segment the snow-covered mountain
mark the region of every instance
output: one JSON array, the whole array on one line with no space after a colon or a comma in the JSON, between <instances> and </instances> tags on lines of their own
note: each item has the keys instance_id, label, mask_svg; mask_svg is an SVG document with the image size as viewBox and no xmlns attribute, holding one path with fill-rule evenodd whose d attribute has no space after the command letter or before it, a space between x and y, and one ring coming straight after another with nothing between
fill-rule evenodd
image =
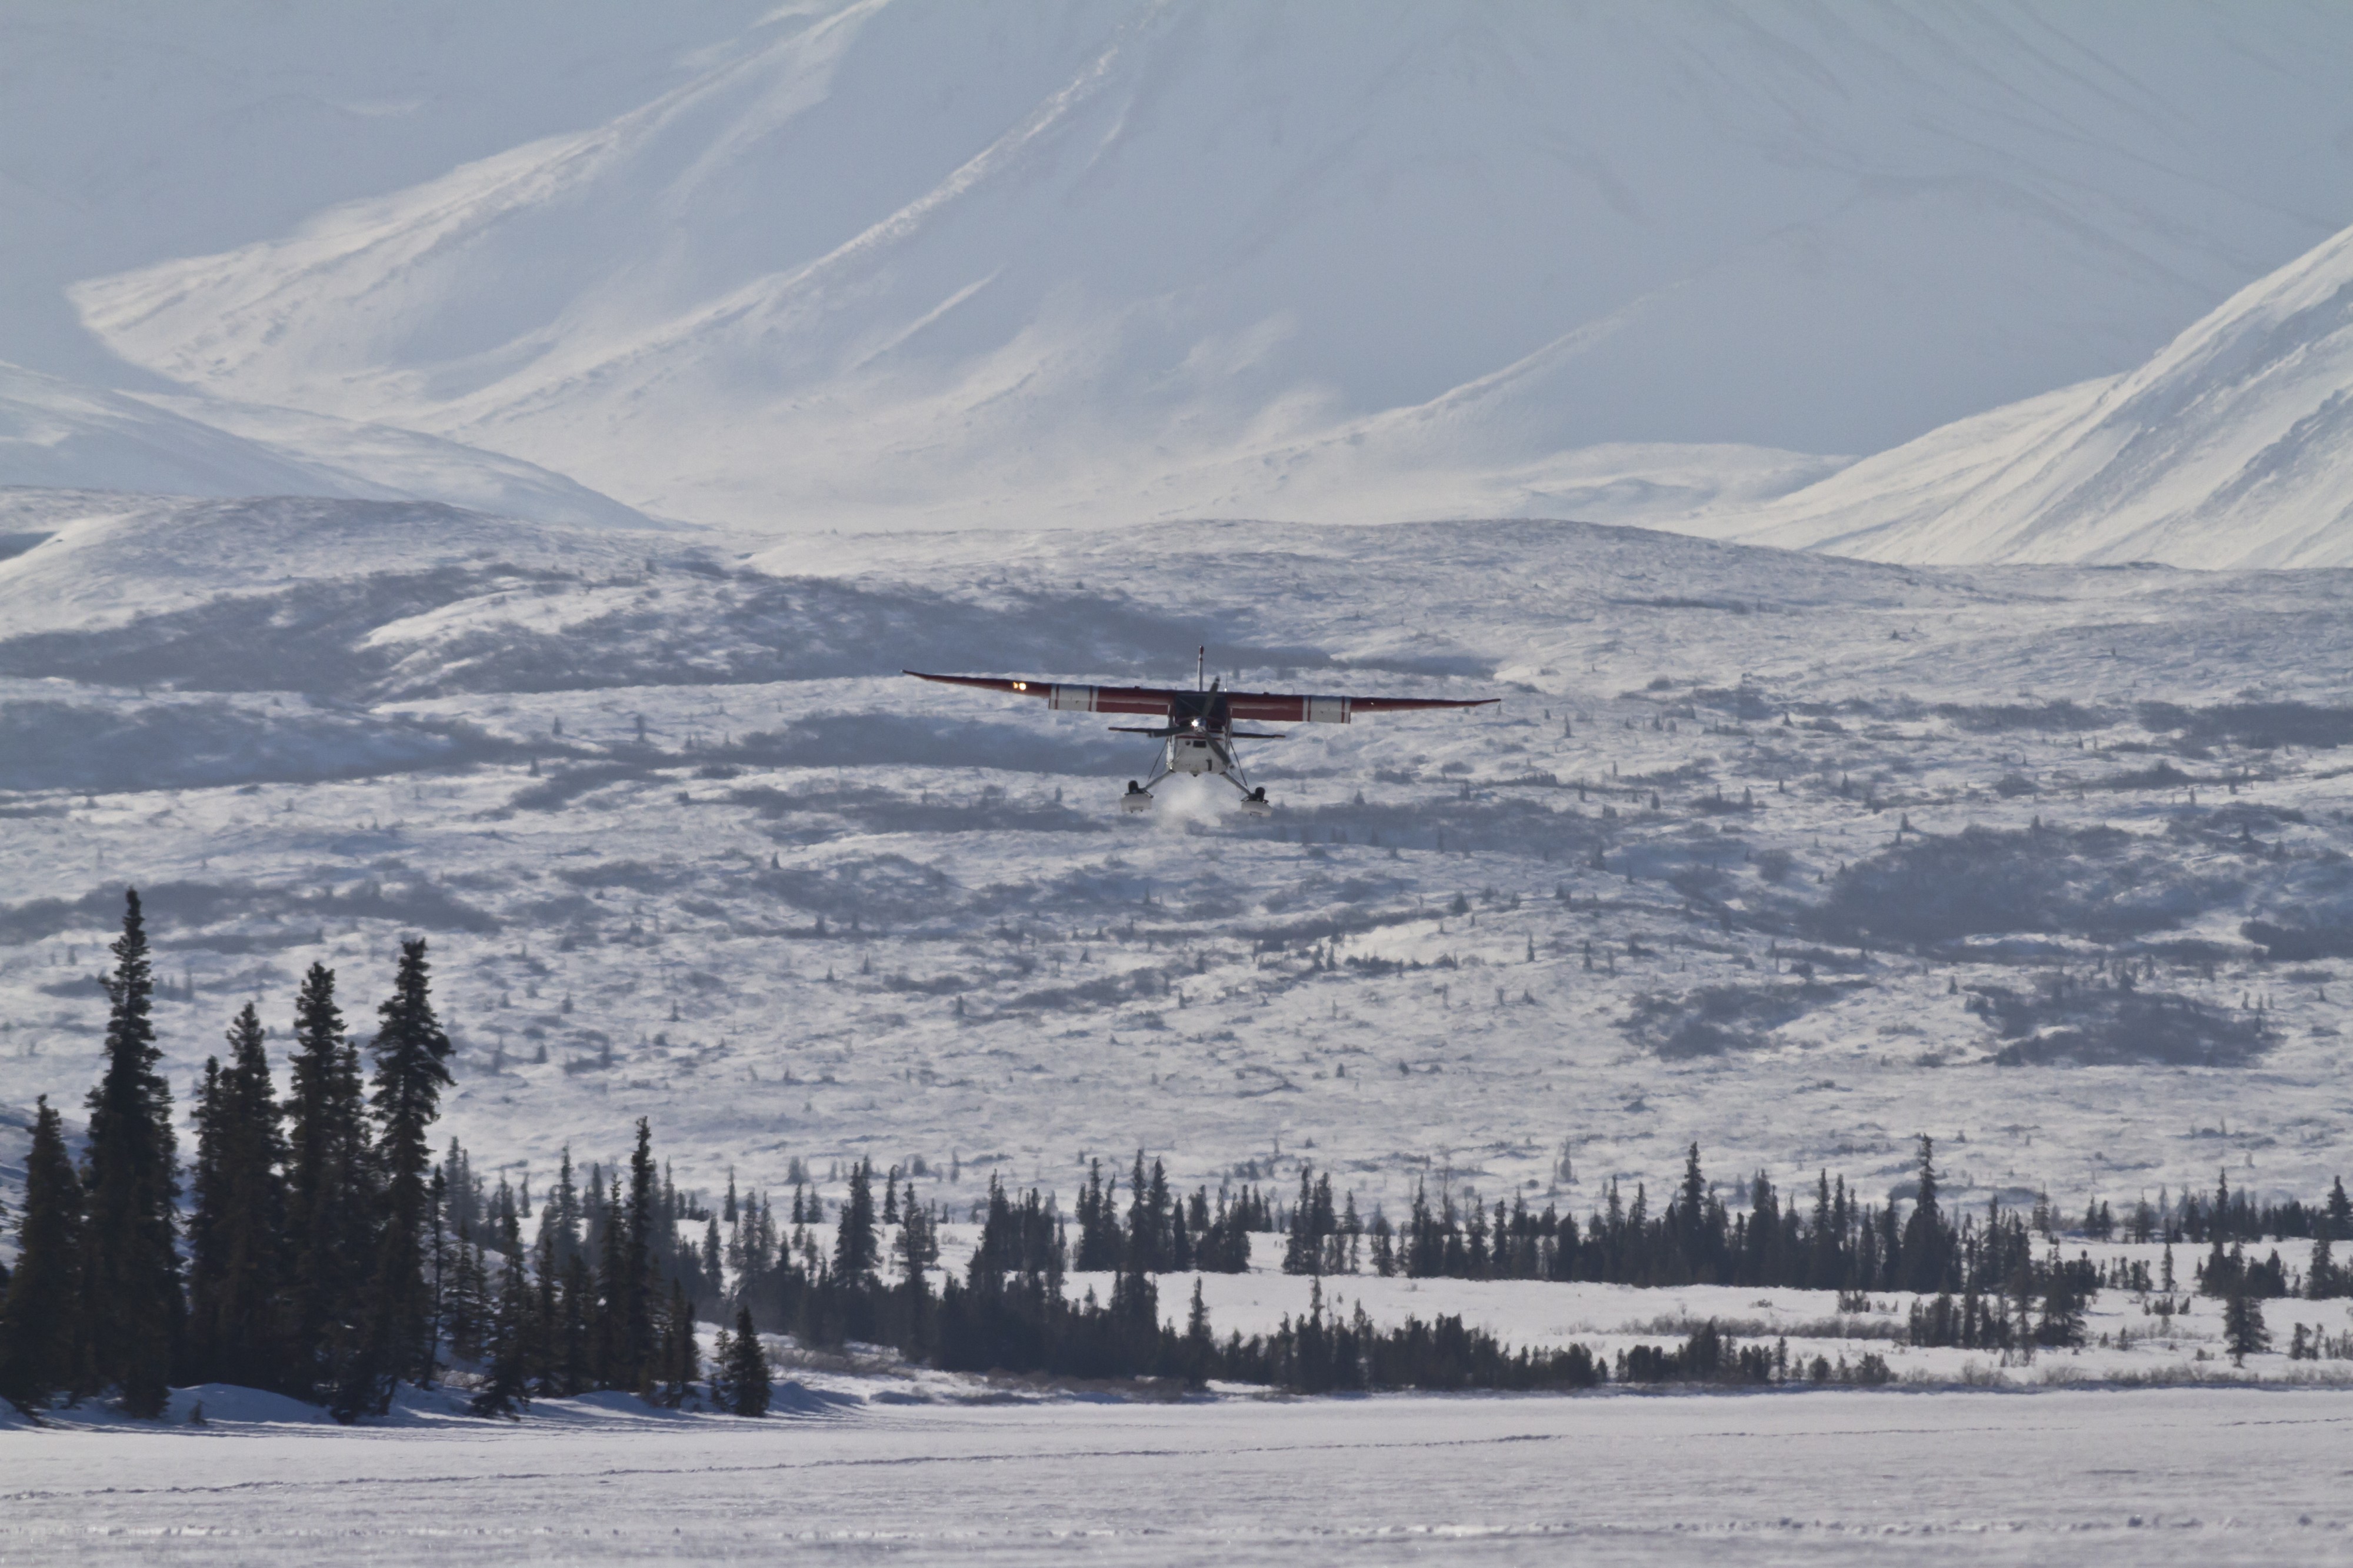
<instances>
[{"instance_id":1,"label":"snow-covered mountain","mask_svg":"<svg viewBox=\"0 0 2353 1568\"><path fill-rule=\"evenodd\" d=\"M533 521L646 528L651 520L596 491L530 463L396 427L193 396L110 392L0 363L0 486L44 489L93 489L215 498L278 495L351 499L434 500Z\"/></svg>"},{"instance_id":2,"label":"snow-covered mountain","mask_svg":"<svg viewBox=\"0 0 2353 1568\"><path fill-rule=\"evenodd\" d=\"M156 259L75 289L87 325L135 365L219 396L416 428L532 460L655 512L765 529L1250 515L1333 521L1577 511L1655 493L1665 510L1763 500L1825 471L1788 453L1873 451L1970 412L2133 363L2246 279L2311 247L2353 210L2341 84L2353 70L2353 11L2341 8L1641 6L1422 3L1240 8L1182 0L1124 8L1066 0L999 7L860 0L771 14L638 105L194 258ZM1565 455L1610 443L1631 468ZM1715 445L1662 461L1656 442Z\"/></svg>"},{"instance_id":3,"label":"snow-covered mountain","mask_svg":"<svg viewBox=\"0 0 2353 1568\"><path fill-rule=\"evenodd\" d=\"M2353 565L2353 227L2247 287L2133 372L2063 389L1952 424L1759 509L1722 513L1724 536L1902 563L2154 561L2184 567Z\"/></svg>"},{"instance_id":4,"label":"snow-covered mountain","mask_svg":"<svg viewBox=\"0 0 2353 1568\"><path fill-rule=\"evenodd\" d=\"M707 54L776 7L771 0L687 0L652 6L626 0L399 0L398 5L306 6L265 0L212 0L201 6L157 6L129 0L0 0L0 358L74 381L112 387L133 374L82 330L64 290L81 279L268 239L336 203L388 193L533 139L596 125L709 68Z\"/></svg>"}]
</instances>

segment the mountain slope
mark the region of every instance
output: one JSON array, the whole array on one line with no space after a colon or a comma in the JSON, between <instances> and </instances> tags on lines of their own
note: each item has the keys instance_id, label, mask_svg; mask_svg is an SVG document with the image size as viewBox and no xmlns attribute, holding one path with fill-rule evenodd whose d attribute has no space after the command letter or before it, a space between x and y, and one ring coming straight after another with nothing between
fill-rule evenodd
<instances>
[{"instance_id":1,"label":"mountain slope","mask_svg":"<svg viewBox=\"0 0 2353 1568\"><path fill-rule=\"evenodd\" d=\"M79 279L266 239L329 205L396 190L531 139L596 124L709 68L702 55L776 8L768 0L704 0L650 6L624 0L406 0L389 6L298 6L269 0L214 0L202 6L156 6L135 0L0 0L0 196L10 220L0 226L0 356L54 375L112 384L123 368L82 330L63 292Z\"/></svg>"},{"instance_id":2,"label":"mountain slope","mask_svg":"<svg viewBox=\"0 0 2353 1568\"><path fill-rule=\"evenodd\" d=\"M1430 515L1427 494L1392 495L1398 474L1455 474L1453 510L1557 511L1556 455L1601 443L1711 442L1795 451L1871 451L1978 408L2134 362L2246 278L2312 245L2353 205L2353 153L2338 143L2353 14L1983 6L1951 12L1394 4L1258 12L1178 0L1127 9L1067 2L992 9L861 0L755 27L693 79L598 126L522 145L406 191L328 210L283 238L91 280L75 292L89 327L138 365L224 396L416 427L529 458L657 511L750 526L1166 518L1203 512L1335 520Z\"/></svg>"},{"instance_id":3,"label":"mountain slope","mask_svg":"<svg viewBox=\"0 0 2353 1568\"><path fill-rule=\"evenodd\" d=\"M341 492L341 486L322 466L121 394L78 384L0 363L0 485L53 488L99 488L199 494Z\"/></svg>"},{"instance_id":4,"label":"mountain slope","mask_svg":"<svg viewBox=\"0 0 2353 1568\"><path fill-rule=\"evenodd\" d=\"M1760 542L1909 563L2159 562L2188 567L2353 565L2353 227L2238 293L2131 374L2080 384L1962 421L1869 459L1715 532Z\"/></svg>"},{"instance_id":5,"label":"mountain slope","mask_svg":"<svg viewBox=\"0 0 2353 1568\"><path fill-rule=\"evenodd\" d=\"M586 487L528 462L394 427L198 397L128 395L89 387L0 362L0 487L161 492L172 496L225 497L270 495L436 501L546 522L642 528L652 525L643 515Z\"/></svg>"}]
</instances>

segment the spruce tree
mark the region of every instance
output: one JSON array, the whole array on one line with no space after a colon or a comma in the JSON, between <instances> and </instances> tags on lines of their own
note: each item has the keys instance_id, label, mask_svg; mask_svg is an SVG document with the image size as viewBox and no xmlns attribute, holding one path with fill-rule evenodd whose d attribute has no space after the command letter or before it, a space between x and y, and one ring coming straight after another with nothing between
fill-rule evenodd
<instances>
[{"instance_id":1,"label":"spruce tree","mask_svg":"<svg viewBox=\"0 0 2353 1568\"><path fill-rule=\"evenodd\" d=\"M82 1384L77 1317L82 1253L83 1190L66 1147L59 1115L43 1097L38 1100L26 1172L25 1206L18 1225L18 1261L0 1302L0 1394L29 1413Z\"/></svg>"},{"instance_id":2,"label":"spruce tree","mask_svg":"<svg viewBox=\"0 0 2353 1568\"><path fill-rule=\"evenodd\" d=\"M88 1336L90 1370L99 1385L118 1386L125 1411L142 1417L161 1414L182 1338L185 1312L176 1237L177 1162L169 1088L160 1074L151 1014L153 981L140 900L135 890L128 890L121 936L111 945L116 966L104 981L110 1007L103 1076L89 1096L89 1142L83 1178L88 1193L82 1323Z\"/></svg>"},{"instance_id":3,"label":"spruce tree","mask_svg":"<svg viewBox=\"0 0 2353 1568\"><path fill-rule=\"evenodd\" d=\"M196 1118L200 1133L188 1235L191 1342L200 1379L270 1387L283 1379L282 1266L286 1220L285 1194L280 1170L285 1152L260 1020L248 1002L228 1029L229 1065L209 1059Z\"/></svg>"},{"instance_id":4,"label":"spruce tree","mask_svg":"<svg viewBox=\"0 0 2353 1568\"><path fill-rule=\"evenodd\" d=\"M281 1384L300 1394L341 1387L355 1353L375 1252L374 1174L357 1047L346 1037L332 971L314 962L297 994L288 1101L286 1206L287 1269L285 1331L292 1349Z\"/></svg>"},{"instance_id":5,"label":"spruce tree","mask_svg":"<svg viewBox=\"0 0 2353 1568\"><path fill-rule=\"evenodd\" d=\"M1947 1289L1952 1237L1938 1206L1938 1174L1933 1163L1933 1143L1928 1135L1920 1135L1917 1188L1915 1205L1902 1234L1900 1248L1902 1288L1919 1293L1932 1293Z\"/></svg>"},{"instance_id":6,"label":"spruce tree","mask_svg":"<svg viewBox=\"0 0 2353 1568\"><path fill-rule=\"evenodd\" d=\"M723 1294L724 1286L723 1267L724 1247L719 1229L717 1215L707 1215L705 1235L702 1251L702 1275L697 1283L701 1295L715 1310Z\"/></svg>"},{"instance_id":7,"label":"spruce tree","mask_svg":"<svg viewBox=\"0 0 2353 1568\"><path fill-rule=\"evenodd\" d=\"M1206 1307L1201 1279L1196 1277L1189 1304L1184 1343L1185 1378L1189 1386L1198 1387L1205 1386L1215 1362L1215 1344Z\"/></svg>"},{"instance_id":8,"label":"spruce tree","mask_svg":"<svg viewBox=\"0 0 2353 1568\"><path fill-rule=\"evenodd\" d=\"M701 1376L696 1341L696 1321L692 1300L682 1282L673 1279L665 1320L664 1346L662 1357L665 1403L675 1408Z\"/></svg>"},{"instance_id":9,"label":"spruce tree","mask_svg":"<svg viewBox=\"0 0 2353 1568\"><path fill-rule=\"evenodd\" d=\"M386 1409L395 1379L429 1379L434 1355L423 1258L429 1215L427 1182L431 1162L429 1129L438 1113L439 1092L454 1081L446 1065L451 1047L432 1007L426 940L404 941L392 994L378 1008L379 1028L372 1047L376 1065L371 1104L378 1127L378 1152L384 1177L383 1221L378 1241L367 1350L378 1384L376 1409Z\"/></svg>"},{"instance_id":10,"label":"spruce tree","mask_svg":"<svg viewBox=\"0 0 2353 1568\"><path fill-rule=\"evenodd\" d=\"M618 1285L620 1363L612 1378L617 1386L638 1388L657 1378L653 1252L655 1215L654 1174L649 1121L640 1117L632 1157L629 1195L620 1251L622 1273Z\"/></svg>"},{"instance_id":11,"label":"spruce tree","mask_svg":"<svg viewBox=\"0 0 2353 1568\"><path fill-rule=\"evenodd\" d=\"M833 1275L845 1285L861 1284L871 1276L880 1258L875 1208L871 1182L871 1161L862 1159L851 1168L849 1196L839 1212Z\"/></svg>"},{"instance_id":12,"label":"spruce tree","mask_svg":"<svg viewBox=\"0 0 2353 1568\"><path fill-rule=\"evenodd\" d=\"M490 1327L495 1297L489 1284L489 1271L484 1250L461 1228L443 1297L443 1328L453 1361L470 1362L487 1355L491 1337Z\"/></svg>"},{"instance_id":13,"label":"spruce tree","mask_svg":"<svg viewBox=\"0 0 2353 1568\"><path fill-rule=\"evenodd\" d=\"M2055 1347L2079 1346L2084 1342L2085 1301L2069 1268L2054 1263L2051 1269L2041 1318L2034 1334L2039 1343Z\"/></svg>"},{"instance_id":14,"label":"spruce tree","mask_svg":"<svg viewBox=\"0 0 2353 1568\"><path fill-rule=\"evenodd\" d=\"M543 1234L552 1234L559 1266L568 1265L582 1250L582 1209L568 1144L562 1149L558 1179L543 1217Z\"/></svg>"},{"instance_id":15,"label":"spruce tree","mask_svg":"<svg viewBox=\"0 0 2353 1568\"><path fill-rule=\"evenodd\" d=\"M506 1260L497 1289L497 1307L491 1321L485 1381L471 1404L478 1415L510 1415L521 1405L527 1404L533 1369L538 1359L533 1335L533 1303L521 1261Z\"/></svg>"},{"instance_id":16,"label":"spruce tree","mask_svg":"<svg viewBox=\"0 0 2353 1568\"><path fill-rule=\"evenodd\" d=\"M749 1417L765 1416L771 1400L770 1371L765 1351L747 1308L739 1308L734 1333L727 1339L723 1366L723 1407L733 1414Z\"/></svg>"},{"instance_id":17,"label":"spruce tree","mask_svg":"<svg viewBox=\"0 0 2353 1568\"><path fill-rule=\"evenodd\" d=\"M938 1261L939 1248L935 1228L929 1214L911 1202L904 1207L902 1221L892 1248L902 1281L911 1288L911 1294L919 1297L928 1287L927 1269Z\"/></svg>"},{"instance_id":18,"label":"spruce tree","mask_svg":"<svg viewBox=\"0 0 2353 1568\"><path fill-rule=\"evenodd\" d=\"M559 1268L552 1239L543 1228L533 1252L535 1279L532 1306L531 1329L533 1337L530 1370L533 1386L541 1394L554 1392L558 1337L562 1319L559 1289Z\"/></svg>"},{"instance_id":19,"label":"spruce tree","mask_svg":"<svg viewBox=\"0 0 2353 1568\"><path fill-rule=\"evenodd\" d=\"M595 1328L598 1321L594 1282L584 1253L575 1252L564 1266L560 1305L554 1341L549 1351L550 1378L557 1392L567 1395L583 1392L593 1386L598 1360Z\"/></svg>"},{"instance_id":20,"label":"spruce tree","mask_svg":"<svg viewBox=\"0 0 2353 1568\"><path fill-rule=\"evenodd\" d=\"M2268 1349L2271 1340L2260 1301L2243 1288L2233 1290L2225 1306L2224 1338L2226 1348L2234 1363L2242 1366L2246 1356Z\"/></svg>"},{"instance_id":21,"label":"spruce tree","mask_svg":"<svg viewBox=\"0 0 2353 1568\"><path fill-rule=\"evenodd\" d=\"M625 1328L628 1285L627 1229L616 1175L599 1207L603 1222L596 1227L599 1248L596 1306L592 1322L592 1377L597 1386L619 1387L632 1381L627 1363L628 1337Z\"/></svg>"}]
</instances>

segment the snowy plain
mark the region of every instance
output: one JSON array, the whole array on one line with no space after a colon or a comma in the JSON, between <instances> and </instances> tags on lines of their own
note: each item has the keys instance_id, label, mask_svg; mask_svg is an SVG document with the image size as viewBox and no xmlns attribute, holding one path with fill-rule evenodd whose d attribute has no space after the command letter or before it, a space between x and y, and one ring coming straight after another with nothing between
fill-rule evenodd
<instances>
[{"instance_id":1,"label":"snowy plain","mask_svg":"<svg viewBox=\"0 0 2353 1568\"><path fill-rule=\"evenodd\" d=\"M0 1433L0 1556L52 1563L138 1562L186 1563L770 1561L1321 1564L1362 1562L1834 1563L1889 1559L1934 1563L2320 1563L2353 1561L2345 1486L2353 1392L2179 1390L1539 1399L1428 1397L1158 1405L1057 1402L823 1410L754 1424L591 1406L522 1427L444 1426L425 1418L392 1429L321 1430L266 1418L174 1435Z\"/></svg>"}]
</instances>

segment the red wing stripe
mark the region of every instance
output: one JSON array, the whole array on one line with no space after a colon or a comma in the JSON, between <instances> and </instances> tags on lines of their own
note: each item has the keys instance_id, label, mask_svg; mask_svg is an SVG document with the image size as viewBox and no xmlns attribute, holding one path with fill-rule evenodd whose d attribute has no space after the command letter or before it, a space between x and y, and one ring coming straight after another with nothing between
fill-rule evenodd
<instances>
[{"instance_id":1,"label":"red wing stripe","mask_svg":"<svg viewBox=\"0 0 2353 1568\"><path fill-rule=\"evenodd\" d=\"M1229 698L1229 712L1237 721L1279 722L1302 722L1307 720L1308 699L1303 696L1253 693L1240 693Z\"/></svg>"},{"instance_id":2,"label":"red wing stripe","mask_svg":"<svg viewBox=\"0 0 2353 1568\"><path fill-rule=\"evenodd\" d=\"M1056 708L1069 710L1166 716L1172 693L1164 689L1090 687L1030 679L940 675L904 669L902 673L926 680L1032 697L1050 701Z\"/></svg>"},{"instance_id":3,"label":"red wing stripe","mask_svg":"<svg viewBox=\"0 0 2353 1568\"><path fill-rule=\"evenodd\" d=\"M1093 712L1164 716L1171 710L1167 694L1148 689L1130 688L1094 688Z\"/></svg>"}]
</instances>

